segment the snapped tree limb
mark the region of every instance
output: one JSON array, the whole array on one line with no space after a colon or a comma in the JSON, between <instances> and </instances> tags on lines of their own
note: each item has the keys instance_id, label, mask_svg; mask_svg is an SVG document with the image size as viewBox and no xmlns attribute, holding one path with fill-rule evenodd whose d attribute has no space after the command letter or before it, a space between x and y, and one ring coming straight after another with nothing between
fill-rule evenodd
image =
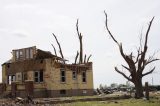
<instances>
[{"instance_id":1,"label":"snapped tree limb","mask_svg":"<svg viewBox=\"0 0 160 106\"><path fill-rule=\"evenodd\" d=\"M75 58L75 65L77 63L78 55L79 57L79 53L78 50Z\"/></svg>"},{"instance_id":2,"label":"snapped tree limb","mask_svg":"<svg viewBox=\"0 0 160 106\"><path fill-rule=\"evenodd\" d=\"M59 47L59 51L61 55L62 59L64 59L63 53L61 47L61 46L55 34L53 32L52 34L54 37ZM65 64L65 61L64 62Z\"/></svg>"},{"instance_id":3,"label":"snapped tree limb","mask_svg":"<svg viewBox=\"0 0 160 106\"><path fill-rule=\"evenodd\" d=\"M56 50L53 44L51 44L54 49L55 55L57 56Z\"/></svg>"},{"instance_id":4,"label":"snapped tree limb","mask_svg":"<svg viewBox=\"0 0 160 106\"><path fill-rule=\"evenodd\" d=\"M84 59L84 63L86 63L86 55L85 53Z\"/></svg>"},{"instance_id":5,"label":"snapped tree limb","mask_svg":"<svg viewBox=\"0 0 160 106\"><path fill-rule=\"evenodd\" d=\"M87 60L87 64L89 62L90 58L92 55L89 55L88 59Z\"/></svg>"}]
</instances>

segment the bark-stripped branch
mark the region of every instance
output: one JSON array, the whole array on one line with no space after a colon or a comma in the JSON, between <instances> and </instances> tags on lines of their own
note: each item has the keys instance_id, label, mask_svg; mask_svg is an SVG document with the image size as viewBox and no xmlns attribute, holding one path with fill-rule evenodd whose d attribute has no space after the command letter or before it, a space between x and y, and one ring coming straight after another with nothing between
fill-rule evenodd
<instances>
[{"instance_id":1,"label":"bark-stripped branch","mask_svg":"<svg viewBox=\"0 0 160 106\"><path fill-rule=\"evenodd\" d=\"M120 70L119 71L117 67L115 67L115 70L124 77L128 80L131 81L131 79L122 72Z\"/></svg>"},{"instance_id":2,"label":"bark-stripped branch","mask_svg":"<svg viewBox=\"0 0 160 106\"><path fill-rule=\"evenodd\" d=\"M90 58L92 55L89 55L88 59L87 60L87 64L89 62Z\"/></svg>"},{"instance_id":3,"label":"bark-stripped branch","mask_svg":"<svg viewBox=\"0 0 160 106\"><path fill-rule=\"evenodd\" d=\"M86 55L85 53L84 59L84 63L86 63Z\"/></svg>"},{"instance_id":4,"label":"bark-stripped branch","mask_svg":"<svg viewBox=\"0 0 160 106\"><path fill-rule=\"evenodd\" d=\"M153 17L149 24L145 37L145 41L144 46L141 57L140 58L138 62L138 68L140 69L143 63L144 65L145 63L145 57L147 50L148 46L147 45L149 32L153 21L154 19L154 17ZM138 71L142 71L144 70L140 70Z\"/></svg>"},{"instance_id":5,"label":"bark-stripped branch","mask_svg":"<svg viewBox=\"0 0 160 106\"><path fill-rule=\"evenodd\" d=\"M79 57L79 53L78 50L75 58L75 65L77 63L78 55Z\"/></svg>"},{"instance_id":6,"label":"bark-stripped branch","mask_svg":"<svg viewBox=\"0 0 160 106\"><path fill-rule=\"evenodd\" d=\"M80 56L79 60L80 58L79 62L82 63L83 63L83 48L82 35L79 31L78 24L78 18L77 20L76 26L77 34L79 39L80 45Z\"/></svg>"},{"instance_id":7,"label":"bark-stripped branch","mask_svg":"<svg viewBox=\"0 0 160 106\"><path fill-rule=\"evenodd\" d=\"M123 67L129 71L130 72L131 72L130 68L129 68L126 66L122 65L122 67Z\"/></svg>"},{"instance_id":8,"label":"bark-stripped branch","mask_svg":"<svg viewBox=\"0 0 160 106\"><path fill-rule=\"evenodd\" d=\"M145 65L147 65L155 61L160 60L160 59L153 59L148 61L147 61Z\"/></svg>"},{"instance_id":9,"label":"bark-stripped branch","mask_svg":"<svg viewBox=\"0 0 160 106\"><path fill-rule=\"evenodd\" d=\"M108 23L107 19L108 21L107 16L107 14L104 10L104 13L106 17L105 25L107 30L111 37L114 41L116 43L119 45L118 41L116 40L110 31L108 27Z\"/></svg>"},{"instance_id":10,"label":"bark-stripped branch","mask_svg":"<svg viewBox=\"0 0 160 106\"><path fill-rule=\"evenodd\" d=\"M144 76L145 76L152 73L155 69L155 66L154 68L147 72L141 75Z\"/></svg>"},{"instance_id":11,"label":"bark-stripped branch","mask_svg":"<svg viewBox=\"0 0 160 106\"><path fill-rule=\"evenodd\" d=\"M61 56L64 60L64 57L62 51L61 46L55 34L53 32L52 34L54 37L59 47L59 51L61 55Z\"/></svg>"},{"instance_id":12,"label":"bark-stripped branch","mask_svg":"<svg viewBox=\"0 0 160 106\"><path fill-rule=\"evenodd\" d=\"M53 44L51 44L54 49L55 55L57 56L56 50Z\"/></svg>"}]
</instances>

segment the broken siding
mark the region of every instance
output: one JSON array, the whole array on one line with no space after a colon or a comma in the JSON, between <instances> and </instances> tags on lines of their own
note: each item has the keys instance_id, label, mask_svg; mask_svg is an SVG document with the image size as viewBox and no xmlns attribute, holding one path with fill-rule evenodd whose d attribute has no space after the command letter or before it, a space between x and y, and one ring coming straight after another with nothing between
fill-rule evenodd
<instances>
[{"instance_id":1,"label":"broken siding","mask_svg":"<svg viewBox=\"0 0 160 106\"><path fill-rule=\"evenodd\" d=\"M41 62L44 61L40 59L38 60L39 59L35 60L31 59L32 60L27 60L14 62L10 64L9 63L9 67L6 67L6 73L7 75L12 74L14 74L18 72L22 72L33 71L44 69L45 69L45 62Z\"/></svg>"},{"instance_id":2,"label":"broken siding","mask_svg":"<svg viewBox=\"0 0 160 106\"><path fill-rule=\"evenodd\" d=\"M30 55L30 53L29 54L26 54L26 50L29 50L29 52L31 52L34 59L35 54L38 52L36 51L36 46L30 47L28 48L17 49L12 51L12 55L13 55L12 60L14 63L15 61L25 60L25 59L30 59L31 57L30 58L27 58L27 55ZM16 53L17 51L22 51L22 57L18 59L16 59ZM29 50L29 49L31 49ZM30 51L31 50L31 51Z\"/></svg>"}]
</instances>

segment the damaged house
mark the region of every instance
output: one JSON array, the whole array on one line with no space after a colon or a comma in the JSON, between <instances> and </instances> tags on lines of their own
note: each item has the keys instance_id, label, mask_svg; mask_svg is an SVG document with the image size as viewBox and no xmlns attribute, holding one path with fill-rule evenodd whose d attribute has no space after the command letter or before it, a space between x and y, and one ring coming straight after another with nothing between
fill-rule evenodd
<instances>
[{"instance_id":1,"label":"damaged house","mask_svg":"<svg viewBox=\"0 0 160 106\"><path fill-rule=\"evenodd\" d=\"M12 51L12 55L13 55L12 59L2 64L2 82L0 85L0 93L1 95L5 94L10 93L14 96L18 96L23 97L29 94L33 96L34 97L51 97L70 96L89 95L93 95L93 81L92 64L93 63L89 62L82 64L65 64L64 62L65 60L48 52L38 49L34 46L33 47L18 49Z\"/></svg>"}]
</instances>

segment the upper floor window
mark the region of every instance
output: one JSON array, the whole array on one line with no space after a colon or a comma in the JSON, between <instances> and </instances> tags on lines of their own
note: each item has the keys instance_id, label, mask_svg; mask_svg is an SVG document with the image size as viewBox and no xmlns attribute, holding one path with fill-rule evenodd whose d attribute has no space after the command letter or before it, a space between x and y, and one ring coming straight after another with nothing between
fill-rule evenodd
<instances>
[{"instance_id":1,"label":"upper floor window","mask_svg":"<svg viewBox=\"0 0 160 106\"><path fill-rule=\"evenodd\" d=\"M16 60L23 59L23 50L16 50L15 52L15 56Z\"/></svg>"},{"instance_id":2,"label":"upper floor window","mask_svg":"<svg viewBox=\"0 0 160 106\"><path fill-rule=\"evenodd\" d=\"M26 54L25 52L26 56L26 59L29 59L29 49L27 49L25 50Z\"/></svg>"},{"instance_id":3,"label":"upper floor window","mask_svg":"<svg viewBox=\"0 0 160 106\"><path fill-rule=\"evenodd\" d=\"M66 74L65 76L66 72L65 74L65 69L60 69L60 72L61 76L60 74L61 78L61 82L65 82L66 80Z\"/></svg>"},{"instance_id":4,"label":"upper floor window","mask_svg":"<svg viewBox=\"0 0 160 106\"><path fill-rule=\"evenodd\" d=\"M32 48L28 49L30 50L30 58L33 58L33 49Z\"/></svg>"},{"instance_id":5,"label":"upper floor window","mask_svg":"<svg viewBox=\"0 0 160 106\"><path fill-rule=\"evenodd\" d=\"M22 59L23 57L23 51L21 50L19 50L19 58Z\"/></svg>"},{"instance_id":6,"label":"upper floor window","mask_svg":"<svg viewBox=\"0 0 160 106\"><path fill-rule=\"evenodd\" d=\"M26 59L33 58L33 49L32 48L28 48L25 50L26 54Z\"/></svg>"},{"instance_id":7,"label":"upper floor window","mask_svg":"<svg viewBox=\"0 0 160 106\"><path fill-rule=\"evenodd\" d=\"M82 71L82 82L86 82L86 71Z\"/></svg>"},{"instance_id":8,"label":"upper floor window","mask_svg":"<svg viewBox=\"0 0 160 106\"><path fill-rule=\"evenodd\" d=\"M34 81L37 82L43 82L43 70L39 70L41 71L35 71L34 74Z\"/></svg>"},{"instance_id":9,"label":"upper floor window","mask_svg":"<svg viewBox=\"0 0 160 106\"><path fill-rule=\"evenodd\" d=\"M26 79L27 81L27 73L26 72L22 72L22 81L23 83Z\"/></svg>"},{"instance_id":10,"label":"upper floor window","mask_svg":"<svg viewBox=\"0 0 160 106\"><path fill-rule=\"evenodd\" d=\"M16 51L15 54L16 60L19 59L19 51Z\"/></svg>"},{"instance_id":11,"label":"upper floor window","mask_svg":"<svg viewBox=\"0 0 160 106\"><path fill-rule=\"evenodd\" d=\"M77 79L77 72L76 71L72 71L72 78L73 80Z\"/></svg>"}]
</instances>

